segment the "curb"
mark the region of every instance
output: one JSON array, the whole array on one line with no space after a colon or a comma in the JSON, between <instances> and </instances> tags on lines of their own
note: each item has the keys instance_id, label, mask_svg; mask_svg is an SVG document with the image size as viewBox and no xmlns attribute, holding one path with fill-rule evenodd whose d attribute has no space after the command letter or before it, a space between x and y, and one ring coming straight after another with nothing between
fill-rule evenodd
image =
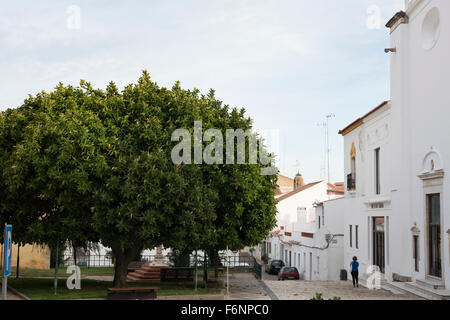
<instances>
[{"instance_id":1,"label":"curb","mask_svg":"<svg viewBox=\"0 0 450 320\"><path fill-rule=\"evenodd\" d=\"M262 279L257 279L260 283L263 288L271 299L272 300L279 300L279 299L275 293L270 289Z\"/></svg>"},{"instance_id":2,"label":"curb","mask_svg":"<svg viewBox=\"0 0 450 320\"><path fill-rule=\"evenodd\" d=\"M14 294L18 296L24 300L33 300L24 294L18 291L12 287L8 285L8 290Z\"/></svg>"}]
</instances>

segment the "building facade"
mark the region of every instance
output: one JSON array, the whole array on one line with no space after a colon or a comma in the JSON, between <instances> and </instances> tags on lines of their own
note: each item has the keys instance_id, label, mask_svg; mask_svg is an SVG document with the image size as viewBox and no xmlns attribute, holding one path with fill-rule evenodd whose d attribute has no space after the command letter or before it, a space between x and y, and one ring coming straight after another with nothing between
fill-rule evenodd
<instances>
[{"instance_id":1,"label":"building facade","mask_svg":"<svg viewBox=\"0 0 450 320\"><path fill-rule=\"evenodd\" d=\"M349 264L353 256L359 257L362 273L377 267L388 284L429 294L434 297L450 297L450 187L450 128L448 121L450 114L450 92L448 84L450 73L450 2L445 0L405 0L406 11L399 12L386 24L390 31L390 48L385 49L391 56L391 100L385 102L340 131L344 138L346 186L345 198L340 201L345 208L344 213L345 234L344 241L345 263Z\"/></svg>"},{"instance_id":2,"label":"building facade","mask_svg":"<svg viewBox=\"0 0 450 320\"><path fill-rule=\"evenodd\" d=\"M341 188L322 180L305 185L299 173L294 180L294 190L290 192L277 197L277 226L263 242L257 255L262 256L266 255L271 260L283 260L286 266L296 267L300 274L301 279L308 280L335 280L339 279L339 273L343 266L343 219L338 217L342 210L336 210L337 214L329 217L323 208L322 202L341 197Z\"/></svg>"}]
</instances>

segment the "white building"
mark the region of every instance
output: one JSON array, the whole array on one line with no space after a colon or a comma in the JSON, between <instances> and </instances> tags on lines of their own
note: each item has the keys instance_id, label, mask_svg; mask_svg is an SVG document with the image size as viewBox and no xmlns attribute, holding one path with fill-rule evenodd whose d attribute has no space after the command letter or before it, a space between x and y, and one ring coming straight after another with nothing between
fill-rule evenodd
<instances>
[{"instance_id":1,"label":"white building","mask_svg":"<svg viewBox=\"0 0 450 320\"><path fill-rule=\"evenodd\" d=\"M271 260L283 260L287 266L292 266L298 268L302 279L311 280L319 280L338 279L340 271L343 267L343 219L338 217L340 211L334 216L329 216L323 210L322 202L340 197L341 193L339 188L324 181L315 182L304 185L302 177L298 174L294 181L294 191L277 196L277 226L270 234L260 247L260 254L265 252Z\"/></svg>"},{"instance_id":2,"label":"white building","mask_svg":"<svg viewBox=\"0 0 450 320\"><path fill-rule=\"evenodd\" d=\"M347 178L345 198L339 201L345 212L345 261L347 269L353 255L358 256L361 265L360 272L364 272L371 264L378 266L388 283L387 287L405 290L430 298L450 298L450 214L448 208L450 204L450 127L448 123L450 116L450 89L449 85L450 65L450 0L414 0L406 2L406 11L397 13L386 25L391 31L391 46L386 50L391 56L391 100L383 103L363 117L358 119L340 132L344 137L345 151L345 171ZM329 206L325 203L325 212Z\"/></svg>"}]
</instances>

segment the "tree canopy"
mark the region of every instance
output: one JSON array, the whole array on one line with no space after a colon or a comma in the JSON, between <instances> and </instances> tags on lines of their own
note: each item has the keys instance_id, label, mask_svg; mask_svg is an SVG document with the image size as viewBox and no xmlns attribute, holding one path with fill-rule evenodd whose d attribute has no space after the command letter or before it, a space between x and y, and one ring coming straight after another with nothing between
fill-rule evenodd
<instances>
[{"instance_id":1,"label":"tree canopy","mask_svg":"<svg viewBox=\"0 0 450 320\"><path fill-rule=\"evenodd\" d=\"M95 89L87 81L81 81L78 87L59 85L50 93L43 92L28 97L20 107L0 112L0 187L3 197L0 209L0 221L13 223L15 232L15 242L49 244L65 240L80 241L98 241L111 248L116 259L114 286L125 285L127 265L141 250L161 245L181 250L239 248L259 243L275 225L275 200L273 196L276 185L276 175L260 175L261 164L174 164L170 153L176 143L170 140L174 129L185 128L192 132L194 121L202 120L204 131L210 128L252 130L251 119L245 117L245 110L231 109L216 99L213 90L202 96L198 90L183 90L177 82L171 89L159 87L145 71L137 83L128 85L120 93L114 83L110 83L105 90Z\"/></svg>"}]
</instances>

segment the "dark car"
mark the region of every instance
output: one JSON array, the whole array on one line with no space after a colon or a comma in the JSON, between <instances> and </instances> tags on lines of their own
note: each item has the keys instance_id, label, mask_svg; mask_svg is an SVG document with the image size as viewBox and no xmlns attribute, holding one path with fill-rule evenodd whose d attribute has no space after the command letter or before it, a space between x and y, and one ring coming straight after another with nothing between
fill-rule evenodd
<instances>
[{"instance_id":1,"label":"dark car","mask_svg":"<svg viewBox=\"0 0 450 320\"><path fill-rule=\"evenodd\" d=\"M281 268L285 266L284 262L281 260L272 260L269 264L266 269L266 272L270 274L275 274L275 275L279 273L281 269Z\"/></svg>"},{"instance_id":2,"label":"dark car","mask_svg":"<svg viewBox=\"0 0 450 320\"><path fill-rule=\"evenodd\" d=\"M295 280L299 280L299 273L296 267L283 267L280 271L278 276L278 280L283 280L288 279Z\"/></svg>"}]
</instances>

